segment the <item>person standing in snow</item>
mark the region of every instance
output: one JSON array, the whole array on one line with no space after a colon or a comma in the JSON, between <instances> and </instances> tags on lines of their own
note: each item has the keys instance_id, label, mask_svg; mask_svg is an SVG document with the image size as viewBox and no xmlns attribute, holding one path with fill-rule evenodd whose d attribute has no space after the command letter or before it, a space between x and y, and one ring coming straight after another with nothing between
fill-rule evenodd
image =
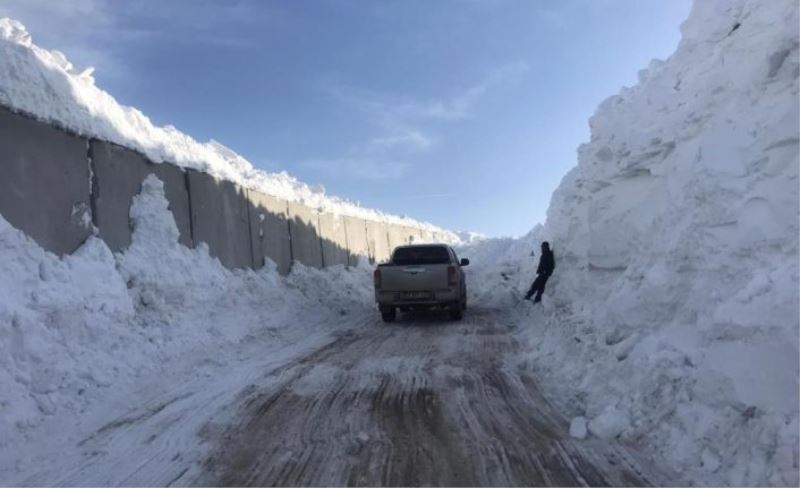
<instances>
[{"instance_id":1,"label":"person standing in snow","mask_svg":"<svg viewBox=\"0 0 800 488\"><path fill-rule=\"evenodd\" d=\"M533 301L535 303L540 302L543 291L544 292L546 283L553 272L555 267L555 262L554 255L547 241L541 243L541 249L542 253L537 270L537 277L531 286L524 299L530 299L535 293L536 295Z\"/></svg>"}]
</instances>

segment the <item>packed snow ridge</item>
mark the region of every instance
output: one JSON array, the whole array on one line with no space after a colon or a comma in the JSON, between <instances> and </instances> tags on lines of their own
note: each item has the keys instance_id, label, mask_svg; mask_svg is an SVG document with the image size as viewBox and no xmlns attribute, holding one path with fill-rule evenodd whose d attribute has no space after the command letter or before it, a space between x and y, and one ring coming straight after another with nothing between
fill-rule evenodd
<instances>
[{"instance_id":1,"label":"packed snow ridge","mask_svg":"<svg viewBox=\"0 0 800 488\"><path fill-rule=\"evenodd\" d=\"M326 195L324 189L320 185L310 186L285 173L268 173L258 169L237 153L214 140L202 144L172 126L159 127L154 125L147 116L135 108L121 105L108 93L96 86L92 68L80 70L74 67L62 53L56 50L46 50L34 44L24 25L14 19L0 18L0 104L87 137L92 137L121 145L142 153L155 163L170 162L183 167L195 169L260 192L290 201L299 202L322 211L431 230L442 233L445 240L458 242L458 236L431 224L366 208L346 199Z\"/></svg>"},{"instance_id":2,"label":"packed snow ridge","mask_svg":"<svg viewBox=\"0 0 800 488\"><path fill-rule=\"evenodd\" d=\"M492 259L507 271L521 268L520 291L528 284L535 264L528 254L544 239L551 241L559 263L547 289L554 315L547 324L530 323L532 361L575 417L587 417L589 434L601 437L621 437L641 444L697 480L726 485L798 485L798 358L798 210L798 106L798 3L794 0L697 0L682 28L682 39L675 53L665 61L655 61L639 75L639 83L604 101L591 119L591 141L579 147L579 165L568 173L552 197L546 222L521 241L489 241L463 253L478 261ZM576 420L574 433L581 436L583 421Z\"/></svg>"}]
</instances>

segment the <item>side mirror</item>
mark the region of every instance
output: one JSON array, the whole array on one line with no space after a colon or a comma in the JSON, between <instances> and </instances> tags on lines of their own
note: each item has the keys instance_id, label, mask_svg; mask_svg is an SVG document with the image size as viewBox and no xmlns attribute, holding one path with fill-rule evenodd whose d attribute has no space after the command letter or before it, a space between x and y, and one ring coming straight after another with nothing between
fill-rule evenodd
<instances>
[{"instance_id":1,"label":"side mirror","mask_svg":"<svg viewBox=\"0 0 800 488\"><path fill-rule=\"evenodd\" d=\"M460 261L460 266L468 266L470 263L469 259L465 259L463 257Z\"/></svg>"}]
</instances>

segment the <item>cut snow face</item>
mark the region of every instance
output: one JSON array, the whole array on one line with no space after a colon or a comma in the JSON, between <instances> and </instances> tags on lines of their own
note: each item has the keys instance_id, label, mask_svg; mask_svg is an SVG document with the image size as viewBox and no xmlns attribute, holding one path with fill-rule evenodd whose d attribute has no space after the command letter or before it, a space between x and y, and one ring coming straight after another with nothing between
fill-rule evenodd
<instances>
[{"instance_id":1,"label":"cut snow face","mask_svg":"<svg viewBox=\"0 0 800 488\"><path fill-rule=\"evenodd\" d=\"M695 2L676 52L667 61L655 61L639 75L639 83L604 101L591 119L592 140L580 147L578 166L567 174L552 197L545 224L518 243L492 240L462 249L460 254L498 263L493 267L473 266L481 292L503 301L508 286L521 295L534 279L540 241L550 241L558 264L545 292L543 310L520 326L529 338L532 355L526 365L535 368L572 414L587 417L590 436L628 438L706 483L742 485L798 485L799 314L798 251L799 86L798 5L794 0L712 0Z\"/></svg>"},{"instance_id":2,"label":"cut snow face","mask_svg":"<svg viewBox=\"0 0 800 488\"><path fill-rule=\"evenodd\" d=\"M441 234L443 240L459 242L456 234L429 224L363 207L349 200L326 195L322 186L309 186L284 172L268 173L260 170L234 151L213 140L201 143L172 126L156 127L145 114L135 108L121 105L108 93L94 85L93 68L80 70L73 66L61 52L46 50L35 45L24 25L12 19L2 18L0 22L0 104L87 137L92 137L121 145L140 152L155 163L170 162L183 167L195 169L263 193L335 214L349 215L378 221L427 229Z\"/></svg>"}]
</instances>

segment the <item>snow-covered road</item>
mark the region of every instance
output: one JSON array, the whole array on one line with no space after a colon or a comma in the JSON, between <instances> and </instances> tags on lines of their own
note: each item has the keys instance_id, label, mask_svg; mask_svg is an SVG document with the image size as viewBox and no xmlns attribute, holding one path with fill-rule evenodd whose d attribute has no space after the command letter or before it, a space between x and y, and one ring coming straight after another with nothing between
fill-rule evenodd
<instances>
[{"instance_id":1,"label":"snow-covered road","mask_svg":"<svg viewBox=\"0 0 800 488\"><path fill-rule=\"evenodd\" d=\"M674 483L629 449L613 441L570 438L567 422L545 399L531 374L507 361L520 347L513 327L521 310L475 307L458 324L437 313L406 314L393 324L382 324L376 311L366 306L342 314L336 322L324 324L329 333L306 337L282 352L266 346L265 337L256 336L236 346L237 362L225 368L193 366L194 375L176 370L174 378L160 378L155 386L141 385L141 404L124 408L83 428L80 438L57 440L47 449L38 448L38 457L13 484L100 485L637 485Z\"/></svg>"},{"instance_id":2,"label":"snow-covered road","mask_svg":"<svg viewBox=\"0 0 800 488\"><path fill-rule=\"evenodd\" d=\"M566 421L552 408L537 389L535 378L504 364L504 358L519 347L509 326L513 322L504 310L474 308L460 324L434 313L408 315L395 324L383 325L374 311L351 317L353 327L339 334L334 340L273 369L238 392L231 407L238 411L230 424L206 428L203 435L212 444L201 473L179 479L180 484L245 485L638 485L665 481L643 466L634 454L613 442L570 439Z\"/></svg>"}]
</instances>

